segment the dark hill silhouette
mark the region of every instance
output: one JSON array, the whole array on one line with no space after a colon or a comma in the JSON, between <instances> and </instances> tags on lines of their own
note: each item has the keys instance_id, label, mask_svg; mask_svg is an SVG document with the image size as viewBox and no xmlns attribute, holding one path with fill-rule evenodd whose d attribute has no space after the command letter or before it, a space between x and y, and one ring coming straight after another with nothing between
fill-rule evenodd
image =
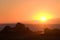
<instances>
[{"instance_id":1,"label":"dark hill silhouette","mask_svg":"<svg viewBox=\"0 0 60 40\"><path fill-rule=\"evenodd\" d=\"M26 38L31 36L32 32L27 28L26 28L24 24L20 23L17 23L15 27L16 28L10 28L10 26L6 26L0 33L0 38L9 39L13 39L11 38L16 39L14 38L21 39Z\"/></svg>"},{"instance_id":2,"label":"dark hill silhouette","mask_svg":"<svg viewBox=\"0 0 60 40\"><path fill-rule=\"evenodd\" d=\"M14 27L15 31L17 30L20 31L22 30L20 29L24 30L25 26L25 25L21 23L17 23L15 29Z\"/></svg>"},{"instance_id":3,"label":"dark hill silhouette","mask_svg":"<svg viewBox=\"0 0 60 40\"><path fill-rule=\"evenodd\" d=\"M15 28L13 28L14 31L22 33L23 32L27 33L25 32L31 32L29 29L25 27L25 25L21 23L17 23Z\"/></svg>"},{"instance_id":4,"label":"dark hill silhouette","mask_svg":"<svg viewBox=\"0 0 60 40\"><path fill-rule=\"evenodd\" d=\"M60 29L55 29L51 30L47 28L45 30L45 34L44 35L46 39L47 40L55 40L59 39L60 40L59 36L60 38Z\"/></svg>"},{"instance_id":5,"label":"dark hill silhouette","mask_svg":"<svg viewBox=\"0 0 60 40\"><path fill-rule=\"evenodd\" d=\"M51 30L47 28L45 30L45 34L49 35L47 34L54 35L59 35L60 33L60 29L53 29Z\"/></svg>"},{"instance_id":6,"label":"dark hill silhouette","mask_svg":"<svg viewBox=\"0 0 60 40\"><path fill-rule=\"evenodd\" d=\"M29 29L25 27L25 25L21 23L17 23L15 27L16 28L10 28L10 26L5 26L5 27L0 33L0 39L3 40L55 40L60 39L60 29L55 29L51 30L47 28L45 29L44 34L38 34L39 33L41 32L37 32L37 33L36 35L35 32L30 31Z\"/></svg>"},{"instance_id":7,"label":"dark hill silhouette","mask_svg":"<svg viewBox=\"0 0 60 40\"><path fill-rule=\"evenodd\" d=\"M5 26L5 27L1 32L7 33L5 32L10 32L11 29L10 26Z\"/></svg>"}]
</instances>

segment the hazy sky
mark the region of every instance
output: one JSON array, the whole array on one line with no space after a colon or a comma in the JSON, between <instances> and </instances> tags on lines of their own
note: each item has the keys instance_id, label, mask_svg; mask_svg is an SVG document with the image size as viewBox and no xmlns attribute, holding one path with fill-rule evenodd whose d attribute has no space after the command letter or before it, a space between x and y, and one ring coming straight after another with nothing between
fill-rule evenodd
<instances>
[{"instance_id":1,"label":"hazy sky","mask_svg":"<svg viewBox=\"0 0 60 40\"><path fill-rule=\"evenodd\" d=\"M14 22L28 20L33 20L32 16L37 16L34 14L39 14L34 12L38 11L42 11L41 10L53 12L50 14L52 14L56 17L54 18L60 18L60 0L0 0L0 23L8 23L12 22L13 23Z\"/></svg>"}]
</instances>

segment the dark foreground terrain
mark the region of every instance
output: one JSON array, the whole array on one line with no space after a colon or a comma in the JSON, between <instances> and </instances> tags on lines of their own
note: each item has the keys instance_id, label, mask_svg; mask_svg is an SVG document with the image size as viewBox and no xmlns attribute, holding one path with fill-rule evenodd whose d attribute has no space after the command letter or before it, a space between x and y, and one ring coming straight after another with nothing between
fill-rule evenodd
<instances>
[{"instance_id":1,"label":"dark foreground terrain","mask_svg":"<svg viewBox=\"0 0 60 40\"><path fill-rule=\"evenodd\" d=\"M60 40L60 30L58 29L56 29L50 30L46 28L44 32L46 33L42 34L34 34L36 33L29 30L29 29L25 27L25 25L21 23L17 23L15 28L11 28L8 26L5 27L0 33L0 40ZM60 25L59 26L60 28ZM40 33L40 32L39 31L39 33Z\"/></svg>"}]
</instances>

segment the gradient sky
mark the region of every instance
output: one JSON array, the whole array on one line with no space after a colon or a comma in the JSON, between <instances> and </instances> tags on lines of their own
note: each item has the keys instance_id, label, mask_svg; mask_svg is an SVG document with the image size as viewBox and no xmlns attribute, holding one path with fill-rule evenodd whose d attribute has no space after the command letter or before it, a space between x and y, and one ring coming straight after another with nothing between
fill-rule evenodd
<instances>
[{"instance_id":1,"label":"gradient sky","mask_svg":"<svg viewBox=\"0 0 60 40\"><path fill-rule=\"evenodd\" d=\"M52 12L51 15L52 13L55 17L56 18L60 18L60 0L0 0L0 23L13 23L19 21L29 20L33 20L32 16L37 16L34 14L39 14L34 12L44 10Z\"/></svg>"}]
</instances>

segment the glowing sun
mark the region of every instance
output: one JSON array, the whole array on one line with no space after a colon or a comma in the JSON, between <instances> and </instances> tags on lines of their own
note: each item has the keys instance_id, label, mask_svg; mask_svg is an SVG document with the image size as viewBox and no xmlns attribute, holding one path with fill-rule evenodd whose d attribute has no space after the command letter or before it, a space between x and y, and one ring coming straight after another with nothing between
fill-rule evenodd
<instances>
[{"instance_id":1,"label":"glowing sun","mask_svg":"<svg viewBox=\"0 0 60 40\"><path fill-rule=\"evenodd\" d=\"M41 21L39 22L45 23L50 20L53 19L53 15L51 13L47 12L37 12L37 13L34 18L34 20Z\"/></svg>"},{"instance_id":2,"label":"glowing sun","mask_svg":"<svg viewBox=\"0 0 60 40\"><path fill-rule=\"evenodd\" d=\"M39 19L43 22L44 22L48 19L46 17L42 17Z\"/></svg>"}]
</instances>

